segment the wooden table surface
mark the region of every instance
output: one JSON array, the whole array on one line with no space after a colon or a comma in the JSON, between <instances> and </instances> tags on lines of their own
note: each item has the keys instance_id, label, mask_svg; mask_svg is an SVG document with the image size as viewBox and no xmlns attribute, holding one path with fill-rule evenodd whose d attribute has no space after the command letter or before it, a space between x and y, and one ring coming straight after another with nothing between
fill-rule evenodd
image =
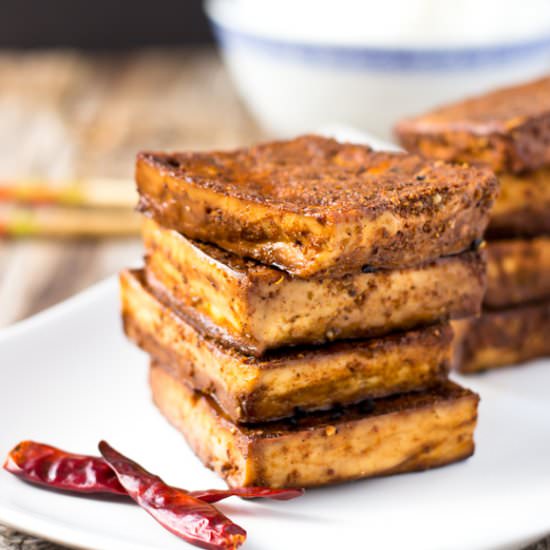
<instances>
[{"instance_id":1,"label":"wooden table surface","mask_svg":"<svg viewBox=\"0 0 550 550\"><path fill-rule=\"evenodd\" d=\"M261 137L261 133L239 102L225 71L214 51L151 51L122 55L84 56L73 52L56 53L0 54L0 178L21 177L47 177L51 178L101 176L132 178L135 153L141 149L177 149L229 147L250 143ZM8 325L62 300L123 267L141 253L138 239L114 239L79 241L34 240L0 241L0 327Z\"/></svg>"},{"instance_id":2,"label":"wooden table surface","mask_svg":"<svg viewBox=\"0 0 550 550\"><path fill-rule=\"evenodd\" d=\"M97 176L132 177L135 152L141 149L195 149L244 145L265 137L241 105L216 54L211 51L184 50L180 51L149 51L120 55L85 56L74 52L46 53L0 53L0 178L21 177L48 177L52 178ZM66 241L39 239L0 241L0 327L13 323L64 299L136 260L141 252L140 241L136 238ZM0 549L52 550L62 548L16 532L0 525ZM533 546L531 550L550 550L550 543L546 541Z\"/></svg>"}]
</instances>

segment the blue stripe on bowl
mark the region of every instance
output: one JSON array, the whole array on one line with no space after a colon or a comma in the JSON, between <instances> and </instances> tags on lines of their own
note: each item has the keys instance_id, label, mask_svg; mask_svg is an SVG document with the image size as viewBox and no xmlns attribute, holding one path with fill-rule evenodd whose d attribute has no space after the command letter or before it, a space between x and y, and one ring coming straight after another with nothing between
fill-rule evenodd
<instances>
[{"instance_id":1,"label":"blue stripe on bowl","mask_svg":"<svg viewBox=\"0 0 550 550\"><path fill-rule=\"evenodd\" d=\"M235 30L212 21L213 29L218 40L224 48L245 47L278 58L283 58L308 64L341 68L362 69L371 69L385 71L427 71L473 69L512 63L521 61L527 58L547 58L550 70L550 35L516 44L494 45L483 47L472 47L440 49L408 49L402 48L388 49L372 47L352 47L302 43L263 37Z\"/></svg>"}]
</instances>

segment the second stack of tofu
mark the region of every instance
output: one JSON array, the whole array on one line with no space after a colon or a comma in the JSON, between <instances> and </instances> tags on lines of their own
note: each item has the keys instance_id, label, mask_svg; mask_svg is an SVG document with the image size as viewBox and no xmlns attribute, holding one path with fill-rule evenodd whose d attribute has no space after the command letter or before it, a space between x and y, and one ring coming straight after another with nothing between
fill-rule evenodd
<instances>
[{"instance_id":1,"label":"second stack of tofu","mask_svg":"<svg viewBox=\"0 0 550 550\"><path fill-rule=\"evenodd\" d=\"M452 333L447 320L478 314L485 286L484 254L477 249L496 190L496 179L486 170L454 168L408 155L374 153L368 148L309 135L287 142L277 142L228 153L142 154L138 160L137 178L141 210L149 217L144 226L146 269L121 274L123 311L126 333L152 357L151 380L154 400L167 418L181 430L198 456L232 485L309 486L374 475L428 468L471 455L478 396L447 380Z\"/></svg>"},{"instance_id":2,"label":"second stack of tofu","mask_svg":"<svg viewBox=\"0 0 550 550\"><path fill-rule=\"evenodd\" d=\"M454 104L403 122L397 127L400 138L406 148L432 159L482 164L492 168L499 177L501 190L492 212L487 234L488 264L488 287L484 302L484 311L481 317L457 324L457 366L464 372L473 372L527 361L536 357L550 356L550 212L550 76L533 82L498 90Z\"/></svg>"}]
</instances>

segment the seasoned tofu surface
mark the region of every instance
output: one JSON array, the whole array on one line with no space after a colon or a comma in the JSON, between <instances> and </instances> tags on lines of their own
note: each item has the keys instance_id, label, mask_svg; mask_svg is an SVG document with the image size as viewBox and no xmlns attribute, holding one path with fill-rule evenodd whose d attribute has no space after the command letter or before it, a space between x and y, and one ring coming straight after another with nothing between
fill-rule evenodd
<instances>
[{"instance_id":1,"label":"seasoned tofu surface","mask_svg":"<svg viewBox=\"0 0 550 550\"><path fill-rule=\"evenodd\" d=\"M447 161L481 163L498 172L522 172L539 168L550 163L550 76L531 82L501 89L436 109L428 113L402 121L396 126L396 132L405 149L429 157Z\"/></svg>"},{"instance_id":2,"label":"seasoned tofu surface","mask_svg":"<svg viewBox=\"0 0 550 550\"><path fill-rule=\"evenodd\" d=\"M453 326L456 332L454 347L454 366L463 373L472 373L495 368L520 364L537 358L550 356L550 300L539 303L495 311L486 311L478 319L454 321Z\"/></svg>"},{"instance_id":3,"label":"seasoned tofu surface","mask_svg":"<svg viewBox=\"0 0 550 550\"><path fill-rule=\"evenodd\" d=\"M483 251L471 251L409 268L363 272L359 270L346 276L303 279L293 277L280 270L241 258L212 245L190 241L175 231L162 228L155 221L145 221L143 232L146 255L146 278L149 287L177 310L186 314L202 331L251 355L260 356L270 349L299 344L319 344L335 340L377 336L453 318L459 318L478 314L485 289L485 260Z\"/></svg>"},{"instance_id":4,"label":"seasoned tofu surface","mask_svg":"<svg viewBox=\"0 0 550 550\"><path fill-rule=\"evenodd\" d=\"M137 158L136 179L140 196L139 210L164 226L178 231L190 238L211 243L241 256L253 258L300 277L318 276L323 273L344 274L356 272L360 268L395 268L416 265L468 249L471 243L482 236L488 221L488 212L496 195L497 181L491 172L483 168L470 168L423 160L413 155L372 151L368 146L339 143L331 139L310 135L287 141L273 142L229 152L185 153L141 153Z\"/></svg>"},{"instance_id":5,"label":"seasoned tofu surface","mask_svg":"<svg viewBox=\"0 0 550 550\"><path fill-rule=\"evenodd\" d=\"M542 234L550 234L550 166L541 169L517 175L508 173L499 175L500 187L500 192L491 211L490 220L487 234L492 237L499 237L534 236Z\"/></svg>"},{"instance_id":6,"label":"seasoned tofu surface","mask_svg":"<svg viewBox=\"0 0 550 550\"><path fill-rule=\"evenodd\" d=\"M514 239L491 241L487 244L487 249L489 261L487 270L488 282L484 303L487 308L498 309L529 302L550 299L550 235L529 239Z\"/></svg>"},{"instance_id":7,"label":"seasoned tofu surface","mask_svg":"<svg viewBox=\"0 0 550 550\"><path fill-rule=\"evenodd\" d=\"M260 358L245 355L210 338L195 328L190 320L177 313L156 297L146 286L142 272L125 272L120 275L123 325L129 338L145 351L162 362L178 380L212 396L234 422L255 422L292 416L298 410L305 411L323 409L402 392L424 390L446 379L451 348L452 334L449 325L437 325L374 339L332 343L319 347L303 347L278 350Z\"/></svg>"},{"instance_id":8,"label":"seasoned tofu surface","mask_svg":"<svg viewBox=\"0 0 550 550\"><path fill-rule=\"evenodd\" d=\"M443 465L469 457L474 451L473 434L477 418L478 395L451 382L445 382L427 391L360 403L352 407L298 416L285 421L248 425L237 425L226 416L211 398L193 391L170 375L166 369L156 363L151 366L150 378L153 400L164 415L185 437L191 448L206 465L218 473L231 486L310 487L361 478L421 470Z\"/></svg>"}]
</instances>

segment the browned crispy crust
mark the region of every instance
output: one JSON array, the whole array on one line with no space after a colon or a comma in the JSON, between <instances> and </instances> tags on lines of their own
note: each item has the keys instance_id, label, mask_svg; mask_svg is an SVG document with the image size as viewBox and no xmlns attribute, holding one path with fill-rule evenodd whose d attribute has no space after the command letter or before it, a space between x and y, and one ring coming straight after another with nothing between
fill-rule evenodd
<instances>
[{"instance_id":1,"label":"browned crispy crust","mask_svg":"<svg viewBox=\"0 0 550 550\"><path fill-rule=\"evenodd\" d=\"M308 279L298 279L274 268L241 258L212 245L189 241L179 233L162 228L150 219L142 226L146 255L146 279L154 293L189 318L205 333L237 348L244 353L260 356L268 350L290 345L322 343L335 340L371 337L443 321L449 318L459 318L479 314L485 287L485 254L479 250L439 259L417 267L349 274L345 276Z\"/></svg>"},{"instance_id":2,"label":"browned crispy crust","mask_svg":"<svg viewBox=\"0 0 550 550\"><path fill-rule=\"evenodd\" d=\"M169 421L183 433L192 449L205 465L217 472L231 486L303 487L328 484L360 478L421 470L447 464L470 456L474 452L473 434L477 418L478 395L448 381L425 392L388 397L383 399L363 402L351 407L299 416L283 421L248 425L235 425L208 396L193 392L185 384L181 384L157 363L152 363L150 377L153 400Z\"/></svg>"},{"instance_id":3,"label":"browned crispy crust","mask_svg":"<svg viewBox=\"0 0 550 550\"><path fill-rule=\"evenodd\" d=\"M487 308L498 309L533 301L550 299L550 236L531 239L513 239L488 242L488 283L484 303Z\"/></svg>"},{"instance_id":4,"label":"browned crispy crust","mask_svg":"<svg viewBox=\"0 0 550 550\"><path fill-rule=\"evenodd\" d=\"M452 325L456 333L454 357L454 366L463 373L473 373L490 369L524 363L530 360L550 355L550 300L539 304L523 306L497 311L487 311L480 317L476 319L455 321Z\"/></svg>"},{"instance_id":5,"label":"browned crispy crust","mask_svg":"<svg viewBox=\"0 0 550 550\"><path fill-rule=\"evenodd\" d=\"M337 403L346 404L390 394L424 389L438 383L447 376L452 334L448 325L431 326L421 330L400 333L376 339L339 342L317 348L296 348L276 351L261 359L243 355L204 336L186 319L176 313L153 296L144 284L143 272L125 272L120 275L123 323L127 336L149 354L157 358L179 379L199 390L212 395L235 422L250 422L291 416L297 408L304 410L326 409Z\"/></svg>"},{"instance_id":6,"label":"browned crispy crust","mask_svg":"<svg viewBox=\"0 0 550 550\"><path fill-rule=\"evenodd\" d=\"M405 148L426 157L458 162L482 163L497 172L519 172L536 169L550 163L550 76L525 84L504 88L440 108L425 114L402 121L396 126L396 133Z\"/></svg>"},{"instance_id":7,"label":"browned crispy crust","mask_svg":"<svg viewBox=\"0 0 550 550\"><path fill-rule=\"evenodd\" d=\"M189 238L210 242L244 257L251 257L301 277L315 276L323 272L348 273L365 266L392 268L414 265L466 250L472 241L481 237L499 184L487 169L450 166L407 154L376 152L365 146L345 144L317 136L304 136L290 141L273 142L229 152L191 153L140 153L137 158L136 179L140 196L140 210L166 227L178 230Z\"/></svg>"}]
</instances>

